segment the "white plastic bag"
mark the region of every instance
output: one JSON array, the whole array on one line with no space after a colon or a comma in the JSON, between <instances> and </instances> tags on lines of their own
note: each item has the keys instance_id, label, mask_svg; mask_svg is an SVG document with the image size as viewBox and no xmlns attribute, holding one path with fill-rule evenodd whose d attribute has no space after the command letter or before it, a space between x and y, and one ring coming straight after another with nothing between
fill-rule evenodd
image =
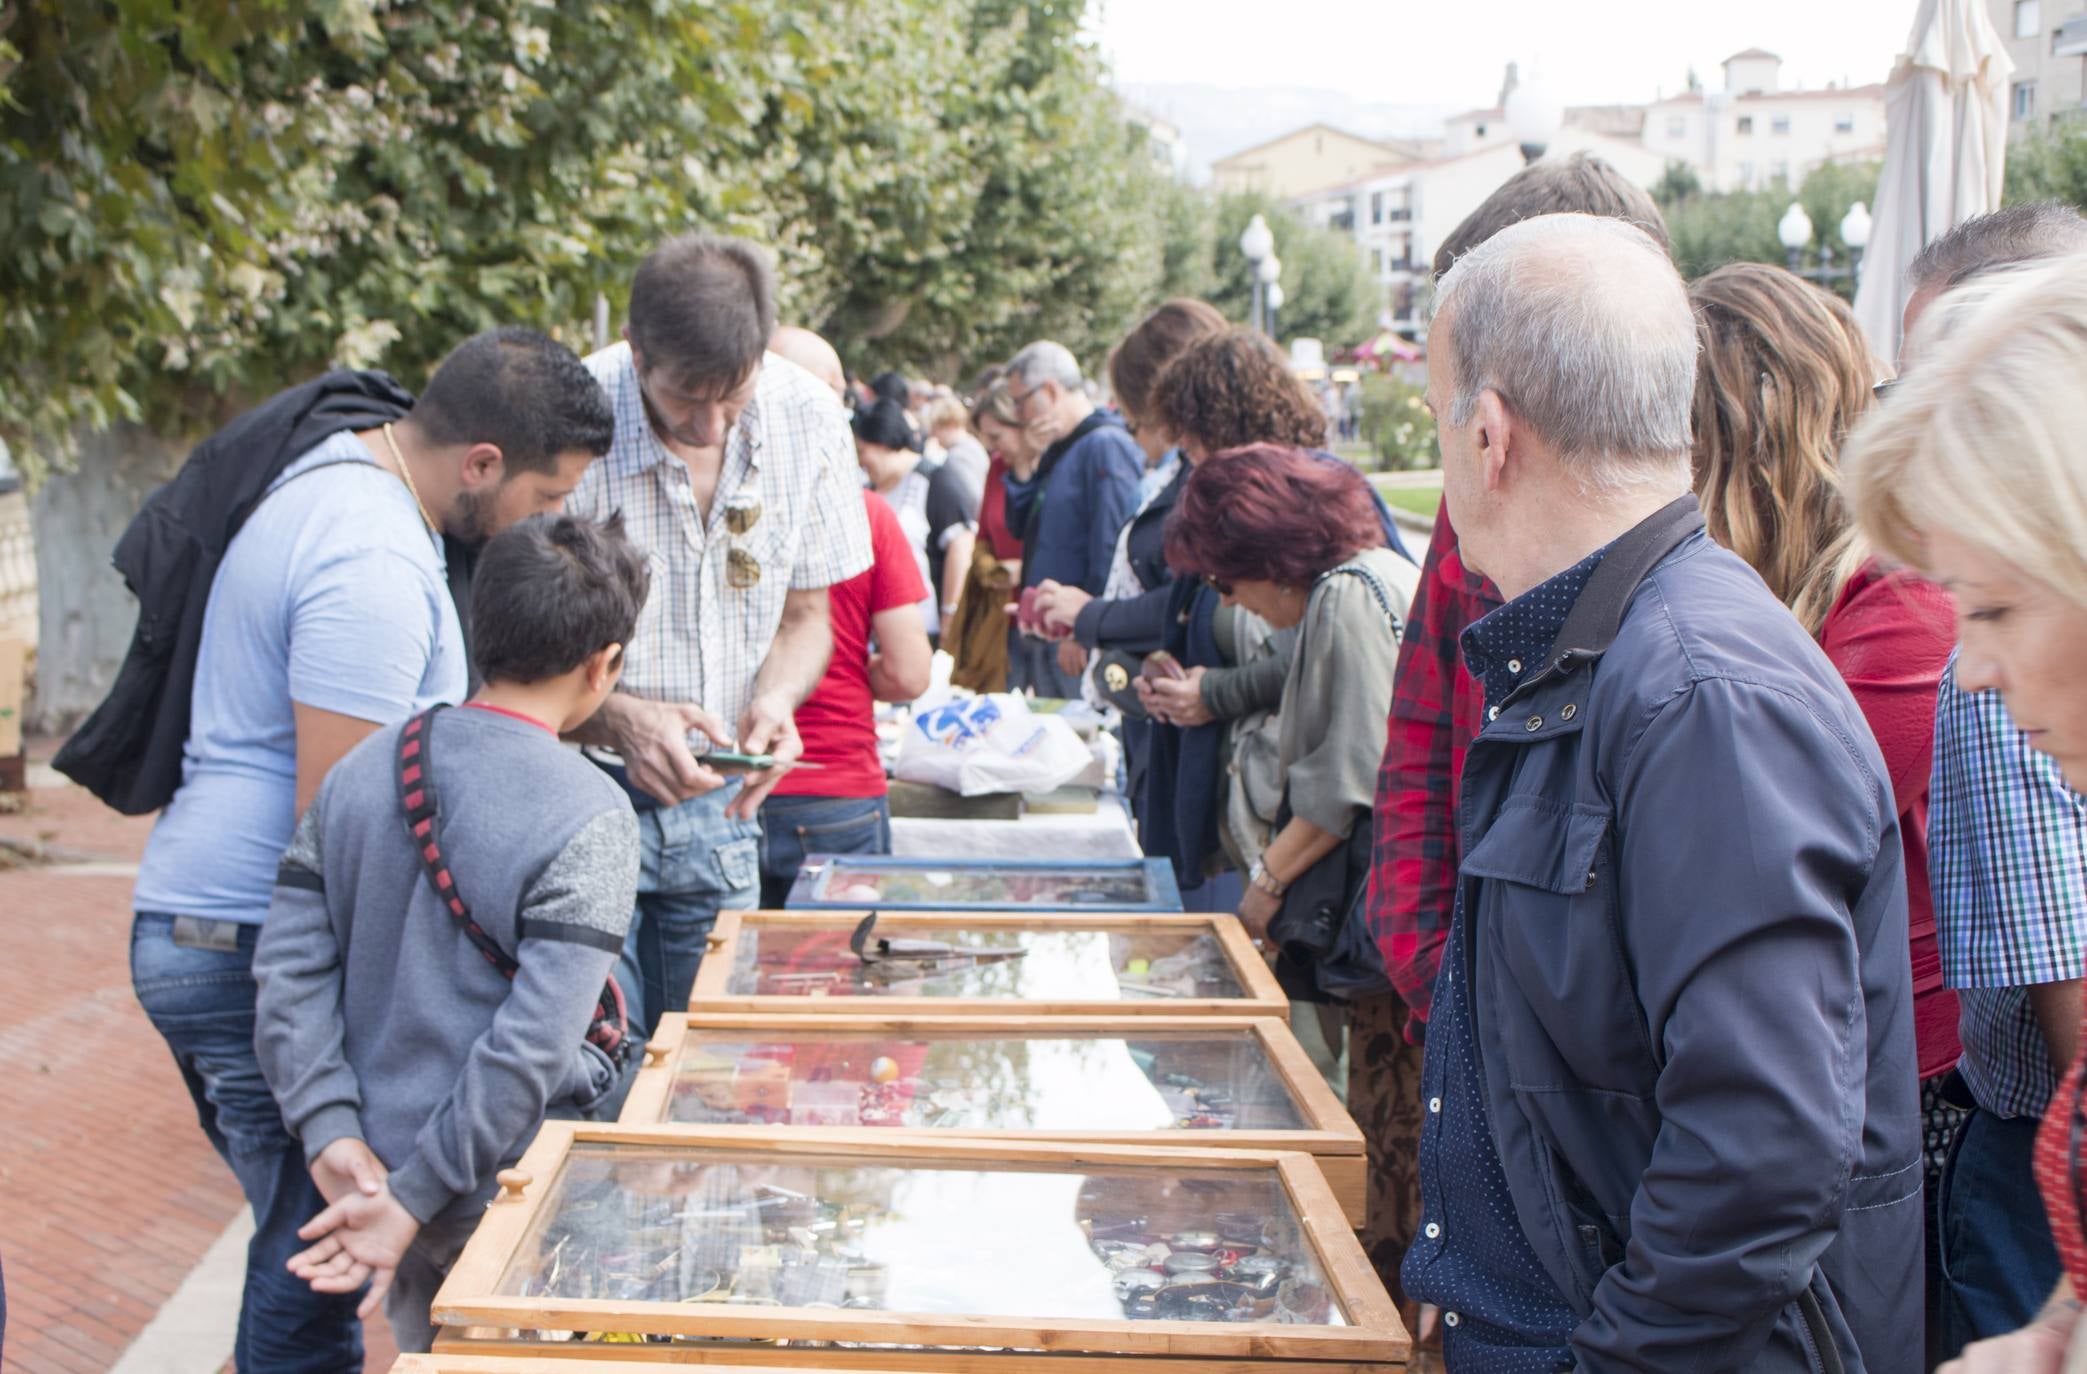
<instances>
[{"instance_id":1,"label":"white plastic bag","mask_svg":"<svg viewBox=\"0 0 2087 1374\"><path fill-rule=\"evenodd\" d=\"M894 774L901 780L936 785L968 797L1001 792L1045 792L1066 785L1091 764L1093 753L1070 725L1054 716L1032 714L1023 698L1009 693L964 698L916 713L902 737Z\"/></svg>"}]
</instances>

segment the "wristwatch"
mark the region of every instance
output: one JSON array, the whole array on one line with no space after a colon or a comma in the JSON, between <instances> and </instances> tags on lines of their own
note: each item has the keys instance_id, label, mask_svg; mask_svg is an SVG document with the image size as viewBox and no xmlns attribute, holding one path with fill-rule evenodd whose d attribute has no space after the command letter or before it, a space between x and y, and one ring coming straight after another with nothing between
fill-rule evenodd
<instances>
[{"instance_id":1,"label":"wristwatch","mask_svg":"<svg viewBox=\"0 0 2087 1374\"><path fill-rule=\"evenodd\" d=\"M1268 870L1262 860L1256 860L1250 871L1248 881L1255 888L1272 897L1280 898L1286 893L1288 884L1276 879Z\"/></svg>"}]
</instances>

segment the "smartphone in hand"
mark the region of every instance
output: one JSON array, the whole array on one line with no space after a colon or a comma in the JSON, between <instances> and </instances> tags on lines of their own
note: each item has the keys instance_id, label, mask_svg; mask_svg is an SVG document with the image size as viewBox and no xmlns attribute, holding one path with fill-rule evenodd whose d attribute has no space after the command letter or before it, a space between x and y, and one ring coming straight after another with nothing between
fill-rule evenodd
<instances>
[{"instance_id":1,"label":"smartphone in hand","mask_svg":"<svg viewBox=\"0 0 2087 1374\"><path fill-rule=\"evenodd\" d=\"M1141 676L1150 682L1187 680L1188 673L1174 656L1165 651L1155 651L1144 658Z\"/></svg>"}]
</instances>

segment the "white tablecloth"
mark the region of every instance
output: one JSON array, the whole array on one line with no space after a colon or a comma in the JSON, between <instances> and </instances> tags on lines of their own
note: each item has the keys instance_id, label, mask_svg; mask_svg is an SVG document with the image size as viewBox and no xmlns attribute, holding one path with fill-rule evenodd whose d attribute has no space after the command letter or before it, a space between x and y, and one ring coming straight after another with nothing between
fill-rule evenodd
<instances>
[{"instance_id":1,"label":"white tablecloth","mask_svg":"<svg viewBox=\"0 0 2087 1374\"><path fill-rule=\"evenodd\" d=\"M967 820L893 817L893 854L904 857L975 860L1068 861L1143 857L1129 813L1120 795L1112 790L1102 793L1096 812L1089 814L1028 814L1018 820Z\"/></svg>"}]
</instances>

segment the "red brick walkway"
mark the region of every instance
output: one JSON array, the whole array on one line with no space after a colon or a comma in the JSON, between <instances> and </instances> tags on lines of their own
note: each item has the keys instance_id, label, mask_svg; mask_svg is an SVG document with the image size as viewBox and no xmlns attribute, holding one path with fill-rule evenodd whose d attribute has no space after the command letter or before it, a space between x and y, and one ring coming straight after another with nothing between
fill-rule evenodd
<instances>
[{"instance_id":1,"label":"red brick walkway","mask_svg":"<svg viewBox=\"0 0 2087 1374\"><path fill-rule=\"evenodd\" d=\"M97 1374L110 1368L238 1212L242 1201L232 1177L207 1143L163 1043L134 1001L128 973L131 878L127 875L88 876L61 866L8 868L0 857L0 1205L0 1252L7 1288L6 1370L30 1374ZM135 863L150 827L149 818L119 818L76 787L34 789L27 814L0 816L0 838L35 841L115 863ZM371 1370L390 1367L391 1341L380 1320L371 1332Z\"/></svg>"}]
</instances>

